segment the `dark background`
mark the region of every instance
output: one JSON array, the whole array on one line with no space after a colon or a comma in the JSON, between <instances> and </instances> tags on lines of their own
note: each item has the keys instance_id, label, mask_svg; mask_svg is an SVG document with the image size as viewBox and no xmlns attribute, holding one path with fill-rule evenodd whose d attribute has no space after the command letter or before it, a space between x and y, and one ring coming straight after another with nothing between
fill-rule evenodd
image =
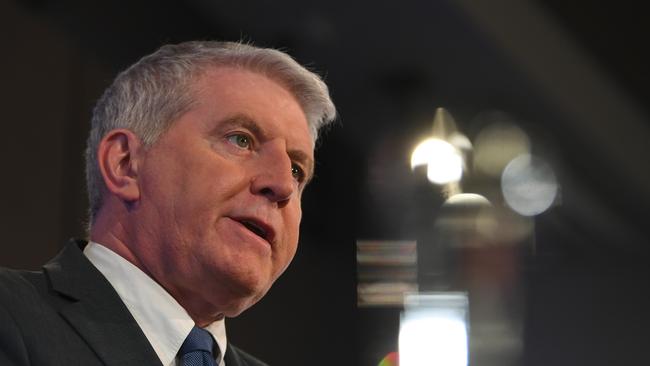
<instances>
[{"instance_id":1,"label":"dark background","mask_svg":"<svg viewBox=\"0 0 650 366\"><path fill-rule=\"evenodd\" d=\"M239 318L229 320L229 337L234 343L274 365L376 365L384 354L395 349L399 312L395 309L362 309L356 307L355 240L360 239L417 239L417 234L410 231L406 213L421 212L436 216L436 206L421 206L427 201L408 170L408 155L417 137L429 131L435 107L446 107L471 139L480 113L497 109L515 117L551 158L562 188L562 203L536 218L535 251L523 251L516 271L524 296L522 365L650 365L648 262L650 252L646 211L650 205L650 129L648 117L648 23L639 3L628 0L614 2L505 0L474 2L467 0L407 1L242 2L143 0L136 1L0 0L0 99L2 103L1 186L2 195L0 265L35 269L57 252L69 237L84 235L86 203L82 157L92 105L117 72L163 44L192 39L250 40L259 45L281 48L326 77L341 118L325 136L318 152L317 177L305 194L301 245L294 263L266 298Z\"/></svg>"}]
</instances>

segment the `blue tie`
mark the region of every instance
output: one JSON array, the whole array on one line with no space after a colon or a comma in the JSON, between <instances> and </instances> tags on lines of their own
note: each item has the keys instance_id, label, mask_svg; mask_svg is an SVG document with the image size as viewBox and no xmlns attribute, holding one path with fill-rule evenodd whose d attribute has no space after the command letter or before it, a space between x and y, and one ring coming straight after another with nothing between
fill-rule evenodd
<instances>
[{"instance_id":1,"label":"blue tie","mask_svg":"<svg viewBox=\"0 0 650 366\"><path fill-rule=\"evenodd\" d=\"M205 330L195 326L186 338L179 351L180 363L181 366L216 366L215 358L213 354L213 348L216 348L217 355L219 353L218 346L216 346L211 334Z\"/></svg>"}]
</instances>

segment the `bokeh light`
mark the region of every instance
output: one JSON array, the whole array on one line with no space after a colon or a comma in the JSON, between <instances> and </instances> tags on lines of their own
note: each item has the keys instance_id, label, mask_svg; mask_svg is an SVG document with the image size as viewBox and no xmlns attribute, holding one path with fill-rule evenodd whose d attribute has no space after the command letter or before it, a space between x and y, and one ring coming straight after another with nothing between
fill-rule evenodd
<instances>
[{"instance_id":1,"label":"bokeh light","mask_svg":"<svg viewBox=\"0 0 650 366\"><path fill-rule=\"evenodd\" d=\"M399 241L383 240L357 240L357 303L358 307L393 306L402 306L404 299L404 293L418 291L417 278L417 242L404 240Z\"/></svg>"},{"instance_id":2,"label":"bokeh light","mask_svg":"<svg viewBox=\"0 0 650 366\"><path fill-rule=\"evenodd\" d=\"M495 237L498 226L494 212L493 206L489 200L482 195L471 193L461 193L450 196L444 203L441 208L439 216L436 221L436 225L441 232L451 235L449 240L456 246L481 246L487 243L491 243Z\"/></svg>"},{"instance_id":3,"label":"bokeh light","mask_svg":"<svg viewBox=\"0 0 650 366\"><path fill-rule=\"evenodd\" d=\"M504 122L498 122L489 125L482 130L475 139L474 150L474 166L476 170L493 177L499 177L507 164L516 157L530 152L531 141L525 132L513 124Z\"/></svg>"},{"instance_id":4,"label":"bokeh light","mask_svg":"<svg viewBox=\"0 0 650 366\"><path fill-rule=\"evenodd\" d=\"M383 358L378 365L379 366L399 366L399 357L397 352L391 352Z\"/></svg>"},{"instance_id":5,"label":"bokeh light","mask_svg":"<svg viewBox=\"0 0 650 366\"><path fill-rule=\"evenodd\" d=\"M504 198L510 208L521 215L526 216L532 216L537 215L547 210L554 202L558 192L558 185L555 173L549 164L542 159L528 154L523 154L512 160L506 167L503 172L501 179L501 186Z\"/></svg>"},{"instance_id":6,"label":"bokeh light","mask_svg":"<svg viewBox=\"0 0 650 366\"><path fill-rule=\"evenodd\" d=\"M416 147L411 156L411 168L413 169L418 166L427 165L427 177L430 182L440 185L459 181L462 176L463 168L463 159L461 153L454 146L447 142L436 138L431 138L423 141Z\"/></svg>"}]
</instances>

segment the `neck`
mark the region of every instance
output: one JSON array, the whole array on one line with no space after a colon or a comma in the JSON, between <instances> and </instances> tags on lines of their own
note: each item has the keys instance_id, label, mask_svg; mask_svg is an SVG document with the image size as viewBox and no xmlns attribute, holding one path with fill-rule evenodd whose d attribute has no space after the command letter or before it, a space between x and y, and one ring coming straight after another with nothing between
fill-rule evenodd
<instances>
[{"instance_id":1,"label":"neck","mask_svg":"<svg viewBox=\"0 0 650 366\"><path fill-rule=\"evenodd\" d=\"M125 259L137 267L161 286L166 291L186 310L197 326L201 327L205 327L216 321L220 320L224 318L224 314L219 312L214 312L214 306L201 300L203 296L197 296L197 294L185 293L183 289L171 288L160 282L147 267L145 261L140 259L144 248L148 244L140 241L144 240L132 234L136 231L129 222L137 222L137 220L124 220L118 219L122 217L119 213L115 214L101 211L97 216L90 229L90 240L94 242L99 243Z\"/></svg>"},{"instance_id":2,"label":"neck","mask_svg":"<svg viewBox=\"0 0 650 366\"><path fill-rule=\"evenodd\" d=\"M148 275L151 276L142 263L136 254L132 249L133 240L129 239L127 228L119 220L115 220L109 215L102 212L96 216L96 218L91 227L89 236L90 240L101 244L135 265Z\"/></svg>"}]
</instances>

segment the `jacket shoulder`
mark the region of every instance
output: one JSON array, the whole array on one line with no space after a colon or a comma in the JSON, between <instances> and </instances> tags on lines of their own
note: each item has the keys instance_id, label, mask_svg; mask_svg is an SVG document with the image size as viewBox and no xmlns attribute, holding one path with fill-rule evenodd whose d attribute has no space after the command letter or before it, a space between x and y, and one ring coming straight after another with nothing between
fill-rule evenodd
<instances>
[{"instance_id":1,"label":"jacket shoulder","mask_svg":"<svg viewBox=\"0 0 650 366\"><path fill-rule=\"evenodd\" d=\"M255 357L233 345L229 343L226 353L226 365L230 366L232 364L236 366L270 366Z\"/></svg>"},{"instance_id":2,"label":"jacket shoulder","mask_svg":"<svg viewBox=\"0 0 650 366\"><path fill-rule=\"evenodd\" d=\"M17 324L26 324L36 323L42 314L51 312L50 307L45 298L45 294L48 292L47 280L42 272L34 272L19 270L8 269L0 267L0 309L3 309L5 315L10 315Z\"/></svg>"},{"instance_id":3,"label":"jacket shoulder","mask_svg":"<svg viewBox=\"0 0 650 366\"><path fill-rule=\"evenodd\" d=\"M0 267L0 324L3 324L0 328L0 365L29 365L29 350L24 338L24 330L21 323L40 302L37 288L43 284L42 273L13 270Z\"/></svg>"},{"instance_id":4,"label":"jacket shoulder","mask_svg":"<svg viewBox=\"0 0 650 366\"><path fill-rule=\"evenodd\" d=\"M46 283L42 272L36 272L11 269L0 267L0 303L7 306L16 301L27 301L38 298L41 291L45 289Z\"/></svg>"}]
</instances>

